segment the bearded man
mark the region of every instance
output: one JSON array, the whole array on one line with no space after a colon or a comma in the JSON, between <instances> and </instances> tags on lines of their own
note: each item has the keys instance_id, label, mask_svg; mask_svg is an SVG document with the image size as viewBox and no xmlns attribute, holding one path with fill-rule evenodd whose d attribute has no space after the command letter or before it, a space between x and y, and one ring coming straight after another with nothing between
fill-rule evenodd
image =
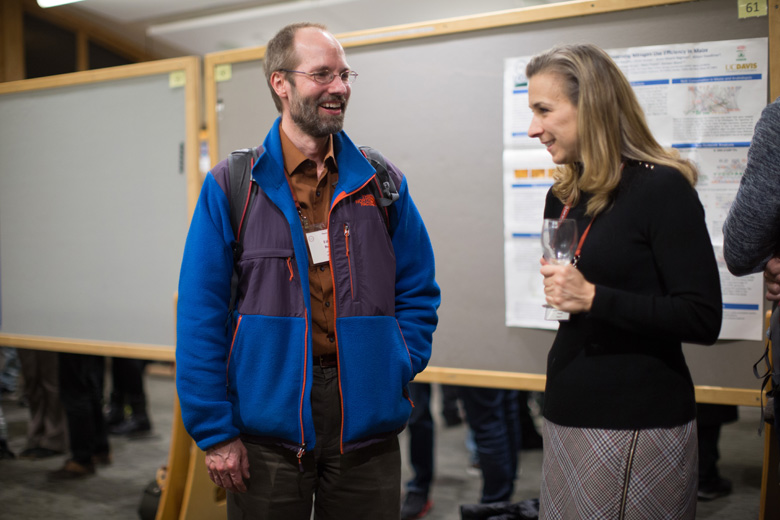
<instances>
[{"instance_id":1,"label":"bearded man","mask_svg":"<svg viewBox=\"0 0 780 520\"><path fill-rule=\"evenodd\" d=\"M222 161L207 175L187 238L179 285L177 363L177 385L185 427L205 454L210 479L228 491L228 518L309 520L314 506L314 519L398 519L400 514L400 455L397 435L406 425L412 406L406 385L428 364L440 300L430 239L401 172L387 160L387 173L397 188L398 200L387 206L377 203L376 170L341 128L356 73L350 69L342 46L322 25L296 24L283 28L268 44L263 68L280 116L267 134L250 174L257 191L237 233L231 226L229 161ZM230 304L236 234L241 235L236 270L238 280L234 311Z\"/></svg>"}]
</instances>

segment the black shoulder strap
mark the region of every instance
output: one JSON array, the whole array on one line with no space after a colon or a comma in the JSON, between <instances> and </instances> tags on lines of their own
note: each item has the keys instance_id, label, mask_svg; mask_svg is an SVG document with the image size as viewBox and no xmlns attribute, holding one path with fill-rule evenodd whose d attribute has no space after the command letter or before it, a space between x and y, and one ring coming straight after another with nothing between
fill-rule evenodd
<instances>
[{"instance_id":1,"label":"black shoulder strap","mask_svg":"<svg viewBox=\"0 0 780 520\"><path fill-rule=\"evenodd\" d=\"M256 191L252 185L251 169L262 151L262 146L260 149L248 148L233 151L228 158L228 166L230 189L230 211L231 225L237 242L240 243L242 238L241 229L244 218Z\"/></svg>"},{"instance_id":2,"label":"black shoulder strap","mask_svg":"<svg viewBox=\"0 0 780 520\"><path fill-rule=\"evenodd\" d=\"M363 154L369 161L376 171L377 179L379 183L381 196L378 203L381 207L385 207L389 206L399 199L399 195L397 189L387 170L387 165L384 156L377 150L367 146L361 146L360 149Z\"/></svg>"},{"instance_id":3,"label":"black shoulder strap","mask_svg":"<svg viewBox=\"0 0 780 520\"><path fill-rule=\"evenodd\" d=\"M231 224L235 239L231 245L233 252L233 271L231 283L231 294L228 312L227 324L228 328L232 321L232 317L236 302L239 278L237 264L242 252L242 244L244 232L243 226L245 218L248 214L257 191L257 186L251 175L252 168L263 150L262 146L257 148L247 148L233 151L228 158L228 170L230 189L229 203Z\"/></svg>"}]
</instances>

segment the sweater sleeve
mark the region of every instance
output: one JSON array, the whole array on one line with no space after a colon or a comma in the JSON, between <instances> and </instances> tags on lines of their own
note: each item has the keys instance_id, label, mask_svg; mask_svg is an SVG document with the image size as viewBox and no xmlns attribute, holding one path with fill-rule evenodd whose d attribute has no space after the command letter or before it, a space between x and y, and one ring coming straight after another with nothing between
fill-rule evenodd
<instances>
[{"instance_id":1,"label":"sweater sleeve","mask_svg":"<svg viewBox=\"0 0 780 520\"><path fill-rule=\"evenodd\" d=\"M693 187L677 172L663 174L659 172L644 185L638 200L631 201L643 217L643 234L650 248L653 266L644 267L647 272L635 272L634 277L657 277L657 289L653 291L631 291L621 287L597 285L591 312L592 317L608 321L619 327L639 334L660 336L682 341L712 345L716 341L721 327L722 303L719 273L704 217L704 210Z\"/></svg>"},{"instance_id":2,"label":"sweater sleeve","mask_svg":"<svg viewBox=\"0 0 780 520\"><path fill-rule=\"evenodd\" d=\"M778 249L780 245L780 97L774 102L765 108L757 124L748 154L748 162L735 199L724 224L724 255L729 271L738 276L762 271L768 261Z\"/></svg>"},{"instance_id":3,"label":"sweater sleeve","mask_svg":"<svg viewBox=\"0 0 780 520\"><path fill-rule=\"evenodd\" d=\"M226 324L233 266L231 244L233 238L227 197L210 172L205 180L186 241L179 283L177 318L176 379L183 421L187 430L201 449L238 436L239 432L233 423L232 407L227 398L226 385L226 364L230 343L228 328Z\"/></svg>"},{"instance_id":4,"label":"sweater sleeve","mask_svg":"<svg viewBox=\"0 0 780 520\"><path fill-rule=\"evenodd\" d=\"M396 264L395 314L411 358L413 374L419 373L426 367L431 355L432 343L432 336L438 322L437 310L440 304L440 289L435 280L435 267L433 250L430 239L420 214L409 193L406 178L388 160L388 170L401 180L399 190L399 200L393 204L390 223Z\"/></svg>"}]
</instances>

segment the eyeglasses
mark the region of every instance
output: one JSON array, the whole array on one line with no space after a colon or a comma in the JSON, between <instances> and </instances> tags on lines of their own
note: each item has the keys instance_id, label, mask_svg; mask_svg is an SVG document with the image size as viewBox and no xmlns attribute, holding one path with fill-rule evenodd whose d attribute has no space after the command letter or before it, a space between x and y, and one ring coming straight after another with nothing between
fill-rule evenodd
<instances>
[{"instance_id":1,"label":"eyeglasses","mask_svg":"<svg viewBox=\"0 0 780 520\"><path fill-rule=\"evenodd\" d=\"M331 83L337 75L344 84L353 84L359 74L353 71L346 71L336 74L328 70L326 70L315 72L307 72L285 69L279 69L279 71L290 73L302 74L308 76L317 83L323 85L327 85Z\"/></svg>"}]
</instances>

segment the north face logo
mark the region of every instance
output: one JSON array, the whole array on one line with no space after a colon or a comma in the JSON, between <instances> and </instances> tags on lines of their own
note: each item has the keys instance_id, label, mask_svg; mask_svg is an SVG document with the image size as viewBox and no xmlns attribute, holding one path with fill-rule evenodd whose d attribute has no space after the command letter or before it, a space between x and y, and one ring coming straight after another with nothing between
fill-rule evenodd
<instances>
[{"instance_id":1,"label":"north face logo","mask_svg":"<svg viewBox=\"0 0 780 520\"><path fill-rule=\"evenodd\" d=\"M362 206L377 206L376 201L373 195L367 194L356 200L356 204L358 204Z\"/></svg>"}]
</instances>

